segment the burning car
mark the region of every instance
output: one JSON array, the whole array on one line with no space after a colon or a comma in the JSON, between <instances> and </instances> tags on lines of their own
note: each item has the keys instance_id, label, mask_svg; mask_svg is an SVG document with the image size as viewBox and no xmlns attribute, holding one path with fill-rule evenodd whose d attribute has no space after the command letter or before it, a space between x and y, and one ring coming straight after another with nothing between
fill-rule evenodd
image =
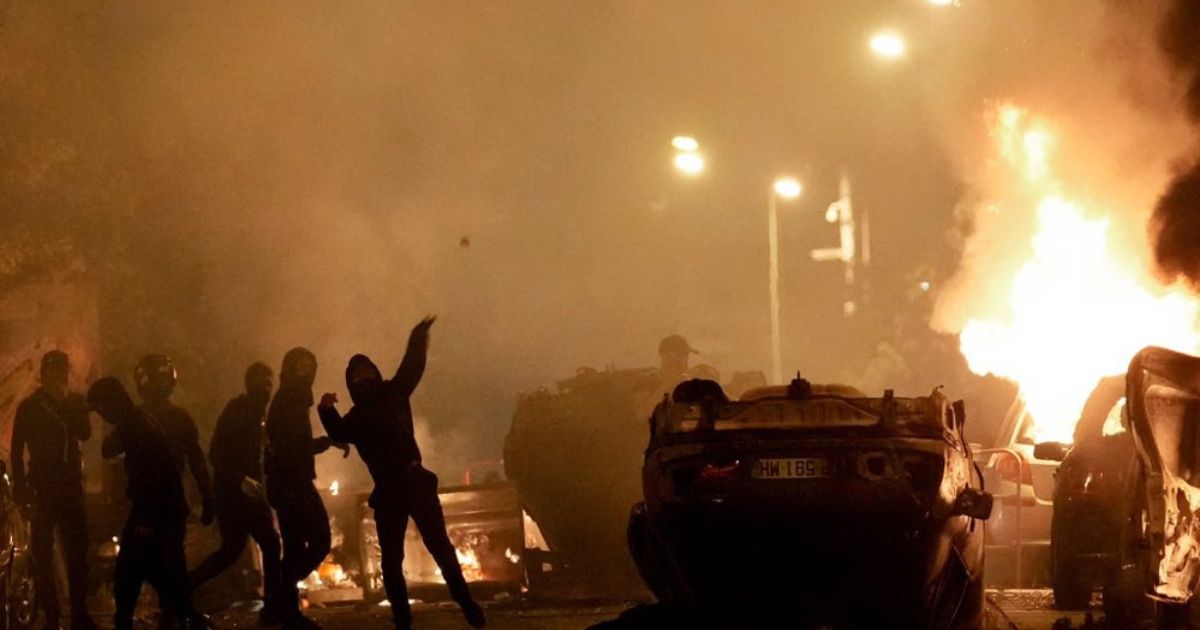
<instances>
[{"instance_id":1,"label":"burning car","mask_svg":"<svg viewBox=\"0 0 1200 630\"><path fill-rule=\"evenodd\" d=\"M719 385L710 381L688 381L654 410L643 470L644 502L635 505L629 524L630 551L646 582L660 601L720 616L754 614L795 627L830 625L857 627L979 627L984 608L984 522L991 513L991 496L984 491L963 434L964 416L962 403L952 403L939 391L915 399L896 397L890 390L877 398L841 385L819 386L798 378L789 385L750 390L736 402L727 400Z\"/></svg>"},{"instance_id":2,"label":"burning car","mask_svg":"<svg viewBox=\"0 0 1200 630\"><path fill-rule=\"evenodd\" d=\"M1108 588L1117 568L1120 536L1125 498L1126 477L1130 461L1135 455L1132 439L1124 427L1125 381L1124 377L1108 377L1100 381L1087 400L1075 431L1073 444L1069 445L1054 442L1039 444L1035 450L1039 458L1062 462L1055 475L1051 537L1051 582L1056 604L1061 608L1081 608L1087 605L1096 587Z\"/></svg>"},{"instance_id":3,"label":"burning car","mask_svg":"<svg viewBox=\"0 0 1200 630\"><path fill-rule=\"evenodd\" d=\"M1124 531L1121 537L1122 569L1124 576L1141 585L1125 593L1124 604L1136 611L1145 600L1141 593L1147 593L1157 608L1157 628L1189 628L1189 609L1200 581L1200 404L1200 358L1150 346L1139 352L1131 362L1126 381L1128 424L1137 453L1132 466Z\"/></svg>"}]
</instances>

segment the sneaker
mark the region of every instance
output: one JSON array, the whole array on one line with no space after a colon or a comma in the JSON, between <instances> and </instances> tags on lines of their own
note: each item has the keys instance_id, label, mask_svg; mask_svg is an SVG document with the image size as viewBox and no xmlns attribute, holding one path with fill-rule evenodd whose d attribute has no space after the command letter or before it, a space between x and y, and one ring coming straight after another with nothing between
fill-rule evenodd
<instances>
[{"instance_id":1,"label":"sneaker","mask_svg":"<svg viewBox=\"0 0 1200 630\"><path fill-rule=\"evenodd\" d=\"M461 604L462 611L465 621L473 628L484 628L486 624L486 618L483 610L474 600L469 600Z\"/></svg>"}]
</instances>

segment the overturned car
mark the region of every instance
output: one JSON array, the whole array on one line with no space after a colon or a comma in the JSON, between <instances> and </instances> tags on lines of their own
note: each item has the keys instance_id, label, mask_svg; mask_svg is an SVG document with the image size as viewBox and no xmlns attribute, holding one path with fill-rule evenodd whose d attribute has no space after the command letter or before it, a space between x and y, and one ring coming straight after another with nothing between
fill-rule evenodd
<instances>
[{"instance_id":1,"label":"overturned car","mask_svg":"<svg viewBox=\"0 0 1200 630\"><path fill-rule=\"evenodd\" d=\"M683 383L654 410L643 470L644 501L634 506L629 525L630 550L645 581L661 602L712 616L786 623L786 627L893 627L978 628L984 609L984 522L991 512L991 498L983 489L963 433L964 409L937 391L926 397L868 396L850 387L812 385L798 378L788 386L765 387L748 392L738 401L728 401L717 383L695 380Z\"/></svg>"}]
</instances>

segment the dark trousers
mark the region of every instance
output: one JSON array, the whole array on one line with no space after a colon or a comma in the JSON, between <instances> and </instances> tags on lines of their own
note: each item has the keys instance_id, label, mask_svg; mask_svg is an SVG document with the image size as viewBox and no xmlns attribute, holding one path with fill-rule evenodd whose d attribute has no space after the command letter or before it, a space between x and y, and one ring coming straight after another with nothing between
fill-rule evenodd
<instances>
[{"instance_id":1,"label":"dark trousers","mask_svg":"<svg viewBox=\"0 0 1200 630\"><path fill-rule=\"evenodd\" d=\"M268 496L278 518L283 551L281 563L281 579L278 602L282 611L286 613L299 613L299 596L296 584L304 579L321 564L330 551L331 535L328 516L321 498L311 480L303 480L289 485L276 481L268 487Z\"/></svg>"},{"instance_id":2,"label":"dark trousers","mask_svg":"<svg viewBox=\"0 0 1200 630\"><path fill-rule=\"evenodd\" d=\"M403 573L405 535L409 517L413 520L421 535L425 546L439 567L453 599L461 604L471 601L471 596L459 564L454 546L448 536L444 515L437 493L438 478L430 471L418 467L404 483L394 485L398 489L379 493L372 500L382 557L381 562L385 588L397 627L408 627L411 623L411 612L406 582Z\"/></svg>"},{"instance_id":3,"label":"dark trousers","mask_svg":"<svg viewBox=\"0 0 1200 630\"><path fill-rule=\"evenodd\" d=\"M189 619L195 616L190 596L184 544L186 529L186 516L163 518L160 506L141 509L135 504L126 523L115 567L114 591L116 608L114 626L116 630L129 630L133 624L133 616L143 583L148 582L156 589L164 617L175 619Z\"/></svg>"},{"instance_id":4,"label":"dark trousers","mask_svg":"<svg viewBox=\"0 0 1200 630\"><path fill-rule=\"evenodd\" d=\"M87 560L88 536L82 487L73 486L64 488L42 488L37 490L31 525L31 548L34 560L36 585L43 610L47 620L52 622L61 619L53 550L56 532L62 548L62 554L66 568L72 619L77 620L87 617L86 602L88 571Z\"/></svg>"},{"instance_id":5,"label":"dark trousers","mask_svg":"<svg viewBox=\"0 0 1200 630\"><path fill-rule=\"evenodd\" d=\"M221 539L221 546L203 561L190 575L190 582L193 589L211 580L237 562L245 549L248 539L252 538L261 550L263 570L263 598L269 604L276 599L280 585L281 567L281 547L280 536L276 531L271 507L266 500L245 495L238 486L218 487L215 508Z\"/></svg>"}]
</instances>

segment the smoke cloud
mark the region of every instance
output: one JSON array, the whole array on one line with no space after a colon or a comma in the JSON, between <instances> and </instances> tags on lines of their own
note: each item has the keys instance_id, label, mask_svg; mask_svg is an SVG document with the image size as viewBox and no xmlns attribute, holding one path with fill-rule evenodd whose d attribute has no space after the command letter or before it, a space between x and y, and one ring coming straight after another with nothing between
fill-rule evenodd
<instances>
[{"instance_id":1,"label":"smoke cloud","mask_svg":"<svg viewBox=\"0 0 1200 630\"><path fill-rule=\"evenodd\" d=\"M1184 278L1194 287L1200 285L1200 158L1193 149L1192 156L1182 161L1178 175L1172 180L1156 206L1150 226L1153 239L1155 258L1162 274L1169 278ZM1174 78L1183 89L1181 99L1183 107L1193 124L1200 123L1200 7L1196 3L1179 0L1171 3L1162 20L1158 41L1165 57L1174 71Z\"/></svg>"}]
</instances>

